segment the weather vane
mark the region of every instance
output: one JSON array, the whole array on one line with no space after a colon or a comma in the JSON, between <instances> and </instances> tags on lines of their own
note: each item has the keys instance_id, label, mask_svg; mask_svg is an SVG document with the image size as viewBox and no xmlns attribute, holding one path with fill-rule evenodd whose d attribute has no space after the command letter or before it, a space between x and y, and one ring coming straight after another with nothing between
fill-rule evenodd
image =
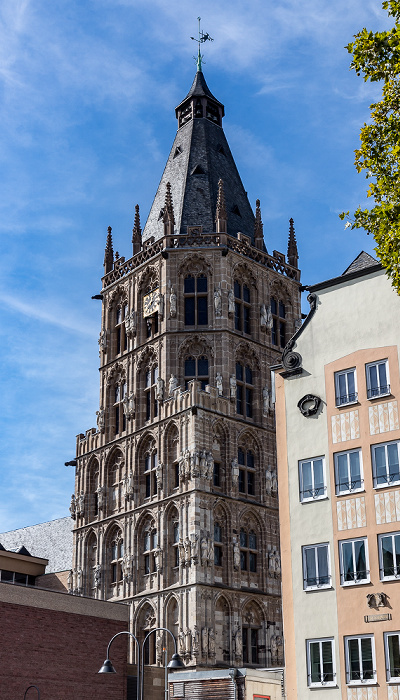
<instances>
[{"instance_id":1,"label":"weather vane","mask_svg":"<svg viewBox=\"0 0 400 700\"><path fill-rule=\"evenodd\" d=\"M201 18L198 16L198 39L192 37L190 38L198 43L198 55L193 59L197 61L197 70L201 72L202 70L202 65L203 57L200 50L200 45L207 41L214 41L209 34L202 31L200 27Z\"/></svg>"}]
</instances>

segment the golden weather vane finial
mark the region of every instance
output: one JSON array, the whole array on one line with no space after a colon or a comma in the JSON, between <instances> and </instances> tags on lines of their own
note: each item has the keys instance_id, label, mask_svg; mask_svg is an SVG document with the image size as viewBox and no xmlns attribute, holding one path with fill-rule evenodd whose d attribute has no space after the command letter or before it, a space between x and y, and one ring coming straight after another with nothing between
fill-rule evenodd
<instances>
[{"instance_id":1,"label":"golden weather vane finial","mask_svg":"<svg viewBox=\"0 0 400 700\"><path fill-rule=\"evenodd\" d=\"M207 41L214 41L208 33L202 31L200 25L201 19L202 18L198 17L198 39L192 37L190 38L198 43L198 56L193 58L197 61L197 71L202 72L202 65L203 57L200 50L200 45Z\"/></svg>"}]
</instances>

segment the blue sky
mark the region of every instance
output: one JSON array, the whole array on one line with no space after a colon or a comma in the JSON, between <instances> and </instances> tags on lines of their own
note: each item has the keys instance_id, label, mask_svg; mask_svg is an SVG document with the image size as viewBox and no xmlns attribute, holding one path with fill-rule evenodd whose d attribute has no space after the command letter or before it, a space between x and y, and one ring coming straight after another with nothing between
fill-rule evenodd
<instances>
[{"instance_id":1,"label":"blue sky","mask_svg":"<svg viewBox=\"0 0 400 700\"><path fill-rule=\"evenodd\" d=\"M95 425L99 391L97 340L100 322L100 303L89 298L99 291L107 226L113 226L114 249L130 258L134 205L139 202L143 227L177 128L174 109L187 93L194 77L196 44L189 37L196 34L198 13L215 42L204 44L204 73L211 91L225 106L224 129L252 204L260 197L267 248L286 252L289 217L294 217L304 285L340 274L361 249L373 252L373 242L362 232L346 231L337 214L366 202L366 180L355 172L353 164L361 124L368 119L369 105L379 94L379 87L368 85L349 71L350 57L344 47L363 26L376 30L388 27L388 19L379 2L364 0L227 0L194 2L177 0L7 0L0 7L1 194L0 201L0 315L1 353L0 532L66 515L73 486L73 470L63 465L75 455L75 435Z\"/></svg>"}]
</instances>

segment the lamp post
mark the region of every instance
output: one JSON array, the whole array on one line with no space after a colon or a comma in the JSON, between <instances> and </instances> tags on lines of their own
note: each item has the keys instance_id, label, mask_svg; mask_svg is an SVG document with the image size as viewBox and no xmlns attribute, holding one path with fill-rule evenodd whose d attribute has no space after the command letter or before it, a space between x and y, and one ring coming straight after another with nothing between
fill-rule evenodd
<instances>
[{"instance_id":1,"label":"lamp post","mask_svg":"<svg viewBox=\"0 0 400 700\"><path fill-rule=\"evenodd\" d=\"M137 700L140 700L140 688L141 690L140 681L140 645L137 639L134 634L128 631L122 631L113 636L113 637L108 644L107 651L107 657L98 673L116 673L116 672L110 660L109 655L110 648L112 643L117 637L121 635L126 634L133 638L135 642L137 650Z\"/></svg>"},{"instance_id":2,"label":"lamp post","mask_svg":"<svg viewBox=\"0 0 400 700\"><path fill-rule=\"evenodd\" d=\"M158 631L162 631L166 632L172 637L174 644L174 653L167 667L170 671L180 668L184 668L184 665L177 651L177 646L176 639L172 632L167 628L159 627L149 631L142 643L141 648L137 639L133 633L126 631L122 631L116 634L110 641L107 648L107 657L98 673L116 673L109 657L109 652L111 645L115 638L123 634L127 634L134 639L137 647L137 700L144 700L144 647L150 635Z\"/></svg>"},{"instance_id":3,"label":"lamp post","mask_svg":"<svg viewBox=\"0 0 400 700\"><path fill-rule=\"evenodd\" d=\"M26 697L28 692L31 688L35 688L37 692L37 694L38 700L40 700L40 692L37 686L35 685L30 685L25 691L24 696L24 700L26 700Z\"/></svg>"}]
</instances>

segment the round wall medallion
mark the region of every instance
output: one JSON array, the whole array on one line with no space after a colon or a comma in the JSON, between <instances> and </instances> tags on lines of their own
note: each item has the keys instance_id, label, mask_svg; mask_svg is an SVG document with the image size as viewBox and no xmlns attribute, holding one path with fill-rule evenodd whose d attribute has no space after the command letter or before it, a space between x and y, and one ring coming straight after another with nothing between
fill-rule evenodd
<instances>
[{"instance_id":1,"label":"round wall medallion","mask_svg":"<svg viewBox=\"0 0 400 700\"><path fill-rule=\"evenodd\" d=\"M297 405L301 413L306 417L308 417L317 413L322 400L317 396L311 394L307 394L301 399L299 401Z\"/></svg>"}]
</instances>

